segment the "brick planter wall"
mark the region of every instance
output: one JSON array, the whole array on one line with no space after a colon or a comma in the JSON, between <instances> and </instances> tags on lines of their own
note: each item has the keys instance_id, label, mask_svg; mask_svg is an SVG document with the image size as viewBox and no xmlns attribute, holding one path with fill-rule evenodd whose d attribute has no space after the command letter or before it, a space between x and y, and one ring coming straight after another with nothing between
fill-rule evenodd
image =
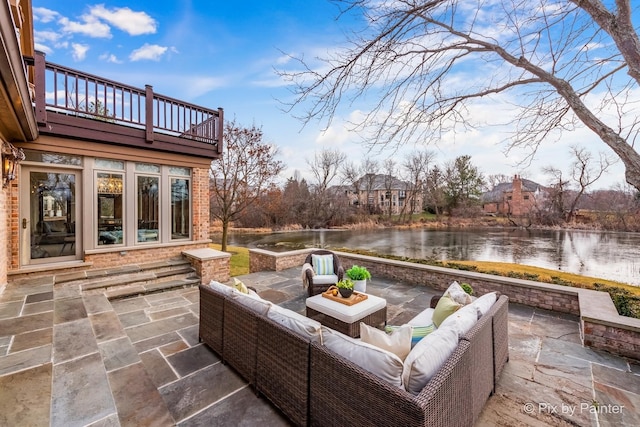
<instances>
[{"instance_id":1,"label":"brick planter wall","mask_svg":"<svg viewBox=\"0 0 640 427\"><path fill-rule=\"evenodd\" d=\"M469 283L478 296L493 291L497 291L507 296L514 302L543 309L573 314L581 318L584 345L634 359L640 359L640 319L628 318L618 314L608 293L479 273L411 263L348 253L336 252L346 270L355 264L368 268L374 278L380 276L444 291L452 281ZM309 249L280 253L254 249L250 249L250 272L278 271L302 265L308 253L315 249Z\"/></svg>"}]
</instances>

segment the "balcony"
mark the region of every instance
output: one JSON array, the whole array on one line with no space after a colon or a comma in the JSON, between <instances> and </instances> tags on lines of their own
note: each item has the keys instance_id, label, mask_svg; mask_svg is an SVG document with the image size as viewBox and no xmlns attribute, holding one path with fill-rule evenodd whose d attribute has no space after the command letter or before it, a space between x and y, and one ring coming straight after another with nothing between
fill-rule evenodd
<instances>
[{"instance_id":1,"label":"balcony","mask_svg":"<svg viewBox=\"0 0 640 427\"><path fill-rule=\"evenodd\" d=\"M143 89L137 88L58 65L46 62L44 54L37 51L34 61L35 73L35 112L40 134L61 137L196 156L203 158L215 159L221 157L223 130L223 109L208 109L154 93L150 84Z\"/></svg>"}]
</instances>

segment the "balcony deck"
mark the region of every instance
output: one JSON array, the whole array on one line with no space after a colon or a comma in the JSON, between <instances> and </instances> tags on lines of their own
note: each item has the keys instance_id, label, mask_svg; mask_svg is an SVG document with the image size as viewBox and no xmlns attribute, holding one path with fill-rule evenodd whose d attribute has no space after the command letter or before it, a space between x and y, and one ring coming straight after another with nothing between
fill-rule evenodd
<instances>
[{"instance_id":1,"label":"balcony deck","mask_svg":"<svg viewBox=\"0 0 640 427\"><path fill-rule=\"evenodd\" d=\"M8 339L0 334L0 425L93 426L97 425L218 426L258 425L287 426L288 422L266 399L257 397L251 388L209 348L198 341L199 294L197 287L110 302L102 295L78 295L77 289L53 284L53 277L44 277L20 286L8 286L0 297L0 331L10 331L14 335ZM504 370L495 393L486 404L478 425L559 426L571 425L640 426L640 366L606 353L584 348L580 343L579 323L575 317L510 303L509 316L510 360ZM388 299L388 323L400 324L426 307L435 291L426 288L374 277L367 286L368 292ZM303 314L305 297L298 267L279 272L259 272L240 277L246 284L256 287L263 298ZM593 402L599 404L600 412L593 412Z\"/></svg>"},{"instance_id":2,"label":"balcony deck","mask_svg":"<svg viewBox=\"0 0 640 427\"><path fill-rule=\"evenodd\" d=\"M152 86L147 85L144 89L137 88L62 66L45 62L45 54L38 52L34 58L35 78L35 110L40 134L182 154L212 159L219 158L222 152L223 122L223 108L209 109L154 93Z\"/></svg>"}]
</instances>

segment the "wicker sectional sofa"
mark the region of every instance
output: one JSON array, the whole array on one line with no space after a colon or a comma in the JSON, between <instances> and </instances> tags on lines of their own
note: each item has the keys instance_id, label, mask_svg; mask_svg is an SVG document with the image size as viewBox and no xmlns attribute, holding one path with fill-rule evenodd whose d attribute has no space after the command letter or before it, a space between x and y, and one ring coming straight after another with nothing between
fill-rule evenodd
<instances>
[{"instance_id":1,"label":"wicker sectional sofa","mask_svg":"<svg viewBox=\"0 0 640 427\"><path fill-rule=\"evenodd\" d=\"M232 367L253 386L257 393L266 397L296 425L331 426L351 425L356 426L471 426L476 422L486 401L495 389L495 385L508 358L508 297L500 296L484 315L467 331L459 336L454 350L424 387L416 394L394 385L330 349L316 336L286 325L279 320L286 311L258 298L240 296L231 287L200 285L200 339L211 347L223 361ZM340 334L337 330L324 333Z\"/></svg>"}]
</instances>

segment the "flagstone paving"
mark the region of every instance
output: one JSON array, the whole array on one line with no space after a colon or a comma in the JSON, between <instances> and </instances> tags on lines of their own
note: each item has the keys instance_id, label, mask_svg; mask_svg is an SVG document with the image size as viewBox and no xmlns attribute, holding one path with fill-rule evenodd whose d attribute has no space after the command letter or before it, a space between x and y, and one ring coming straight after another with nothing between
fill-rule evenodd
<instances>
[{"instance_id":1,"label":"flagstone paving","mask_svg":"<svg viewBox=\"0 0 640 427\"><path fill-rule=\"evenodd\" d=\"M195 287L110 302L103 294L84 293L72 282L54 285L52 276L9 285L0 297L0 426L214 426L289 426L288 421L265 399L260 397L208 347L198 340L199 293ZM478 422L479 426L640 426L640 364L581 346L579 323L577 317L511 304L509 311L510 359ZM388 299L388 323L402 324L427 306L434 291L426 288L375 278L368 283L368 292ZM255 287L263 298L303 313L305 295L302 290L298 267L281 272L256 273L240 277L246 284Z\"/></svg>"}]
</instances>

